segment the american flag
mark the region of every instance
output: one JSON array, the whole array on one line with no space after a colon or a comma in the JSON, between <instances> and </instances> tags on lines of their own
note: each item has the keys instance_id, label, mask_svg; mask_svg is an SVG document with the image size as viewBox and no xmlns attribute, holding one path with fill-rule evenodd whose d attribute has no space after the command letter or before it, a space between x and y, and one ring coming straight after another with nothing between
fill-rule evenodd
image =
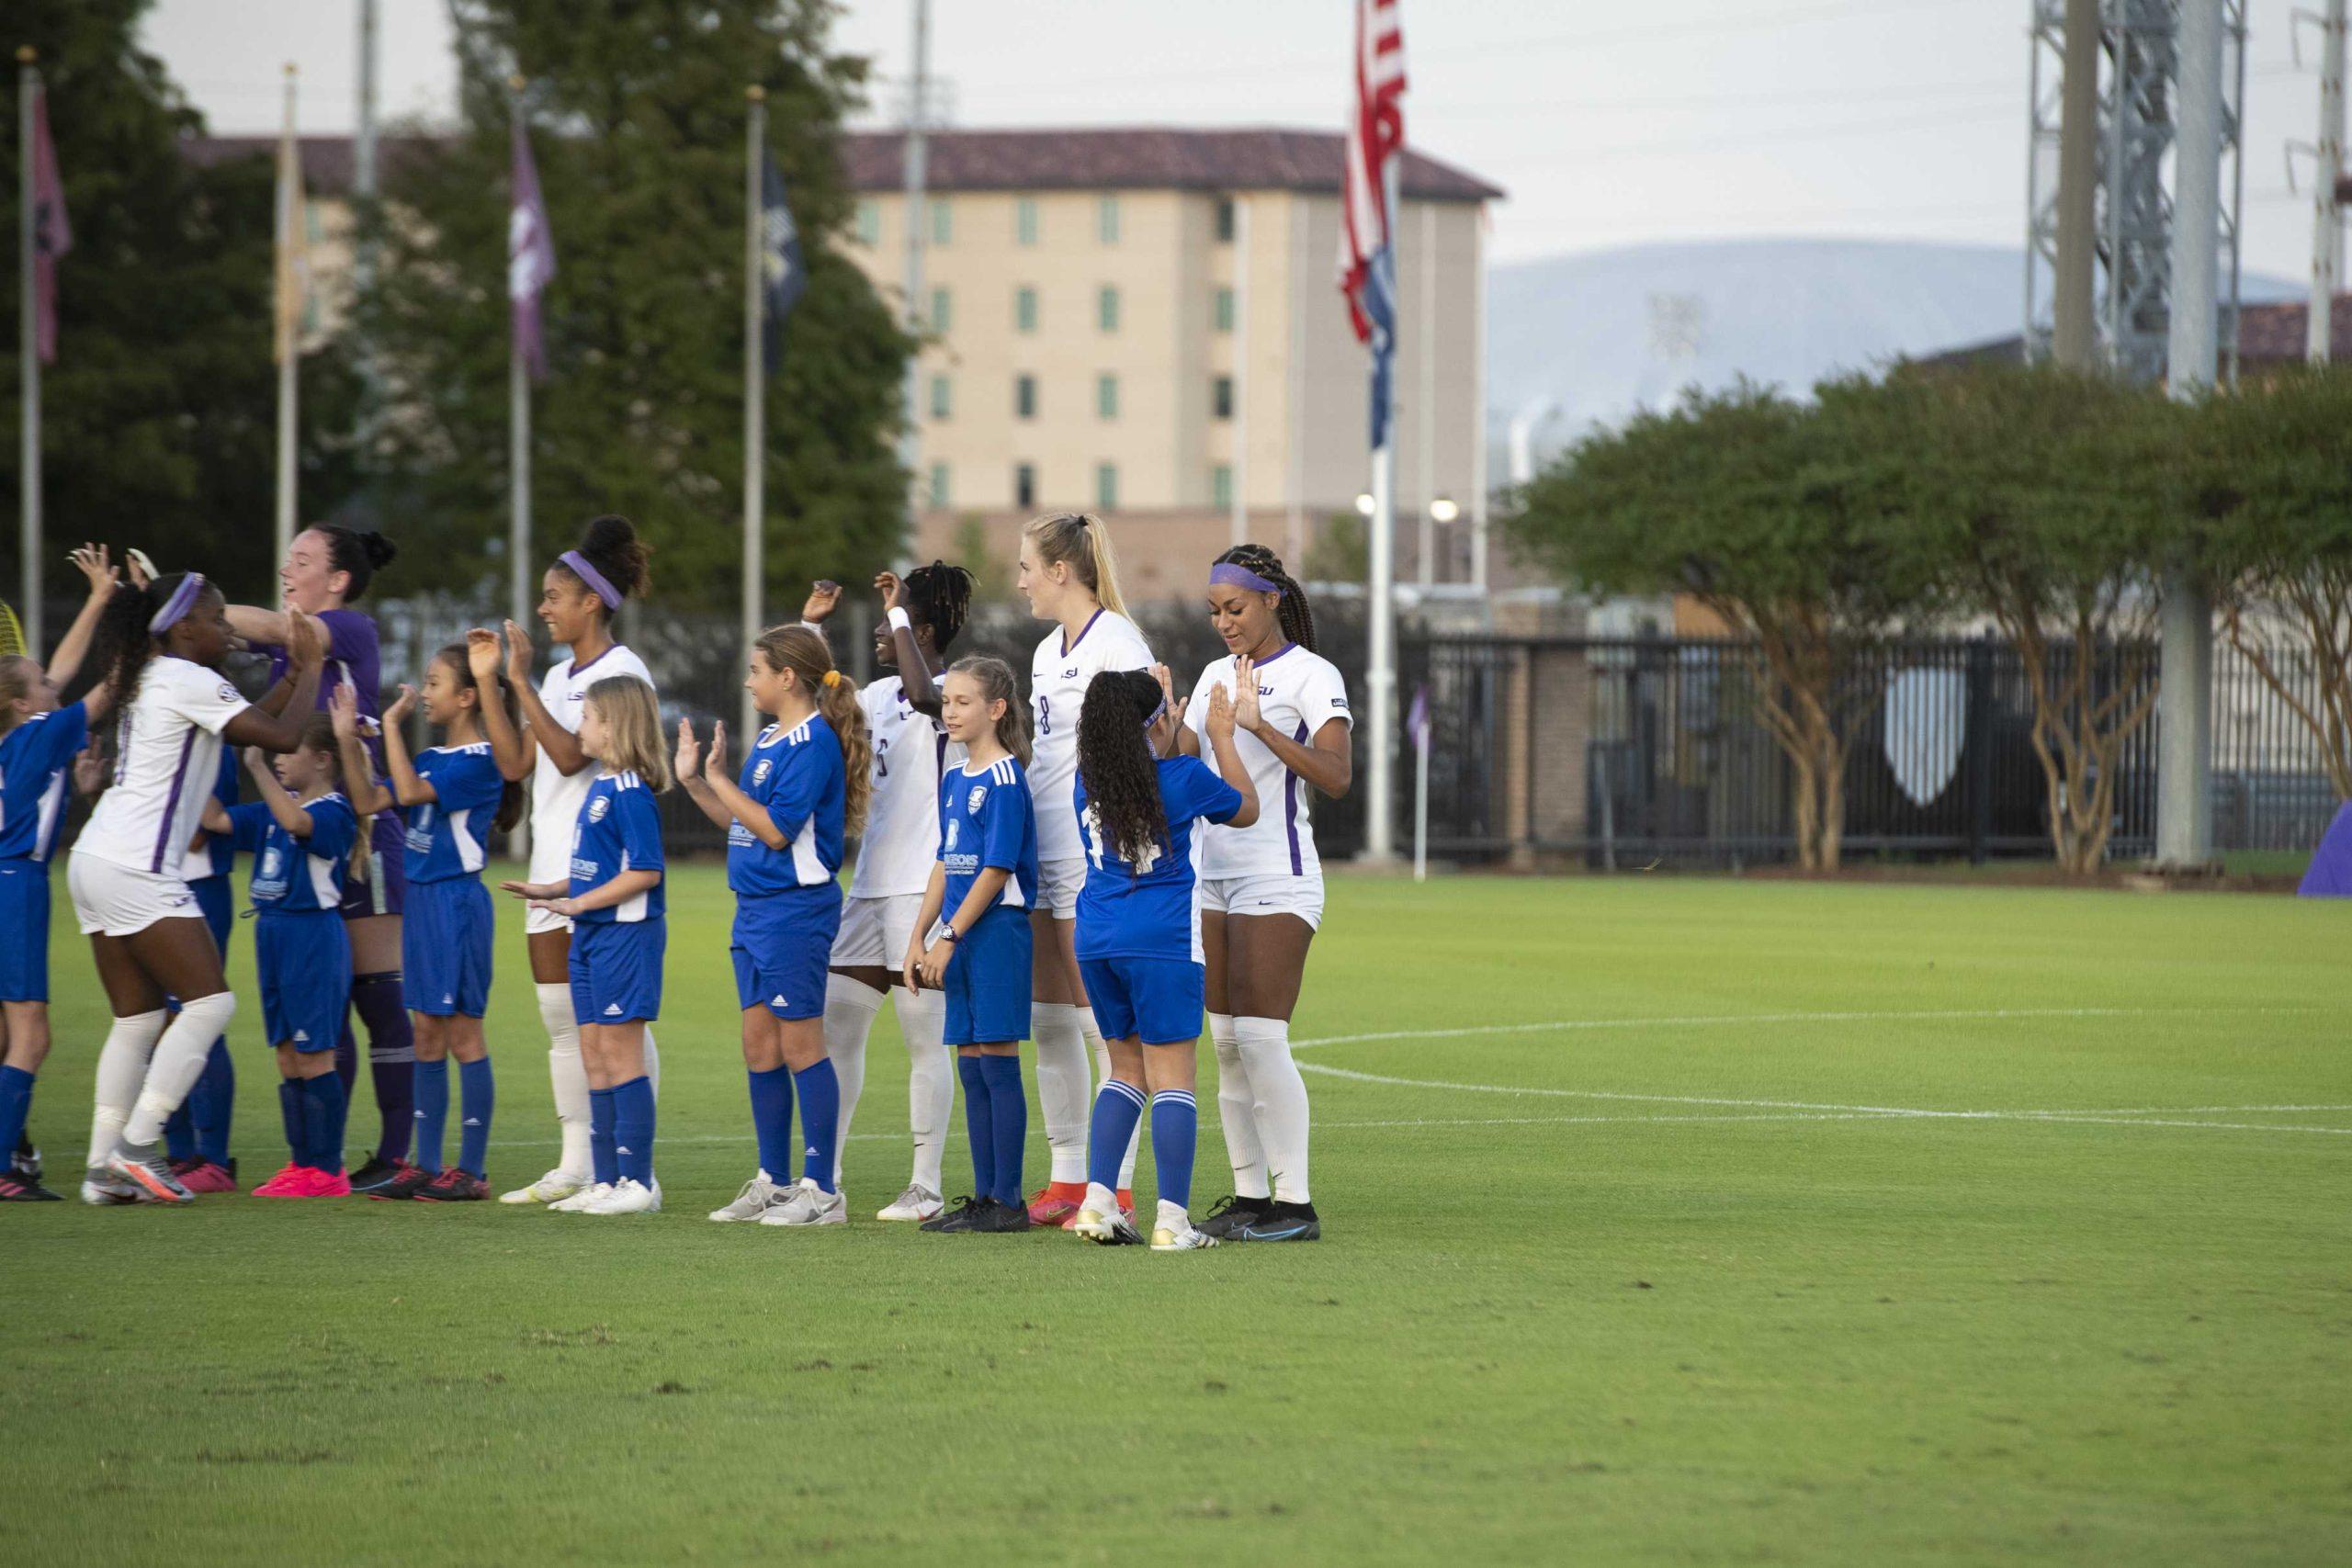
<instances>
[{"instance_id":1,"label":"american flag","mask_svg":"<svg viewBox=\"0 0 2352 1568\"><path fill-rule=\"evenodd\" d=\"M31 224L36 306L36 351L40 364L55 362L57 346L55 270L57 260L72 248L72 236L48 121L45 87L35 86L32 105L33 130L31 158L33 220Z\"/></svg>"},{"instance_id":2,"label":"american flag","mask_svg":"<svg viewBox=\"0 0 2352 1568\"><path fill-rule=\"evenodd\" d=\"M1396 311L1396 276L1386 175L1404 146L1402 103L1406 82L1398 0L1355 0L1356 24L1353 62L1353 109L1346 139L1339 263L1340 283L1356 335L1372 349L1371 446L1375 450L1386 445Z\"/></svg>"},{"instance_id":3,"label":"american flag","mask_svg":"<svg viewBox=\"0 0 2352 1568\"><path fill-rule=\"evenodd\" d=\"M523 117L517 112L512 123L511 199L509 235L509 293L513 341L535 380L544 380L547 373L541 326L540 296L556 269L550 230Z\"/></svg>"}]
</instances>

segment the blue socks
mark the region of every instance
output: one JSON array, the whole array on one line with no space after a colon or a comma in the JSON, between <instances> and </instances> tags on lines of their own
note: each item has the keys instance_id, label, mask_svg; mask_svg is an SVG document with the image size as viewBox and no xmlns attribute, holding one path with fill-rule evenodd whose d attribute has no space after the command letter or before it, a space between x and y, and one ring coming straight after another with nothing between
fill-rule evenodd
<instances>
[{"instance_id":1,"label":"blue socks","mask_svg":"<svg viewBox=\"0 0 2352 1568\"><path fill-rule=\"evenodd\" d=\"M462 1106L461 1139L458 1164L460 1168L480 1179L486 1172L486 1149L495 1105L494 1080L491 1059L486 1055L477 1061L458 1063Z\"/></svg>"},{"instance_id":2,"label":"blue socks","mask_svg":"<svg viewBox=\"0 0 2352 1568\"><path fill-rule=\"evenodd\" d=\"M17 1067L0 1066L0 1159L15 1149L26 1127L35 1079L34 1074Z\"/></svg>"},{"instance_id":3,"label":"blue socks","mask_svg":"<svg viewBox=\"0 0 2352 1568\"><path fill-rule=\"evenodd\" d=\"M1119 1189L1118 1171L1145 1108L1145 1091L1114 1077L1104 1081L1094 1104L1088 1142L1088 1181L1114 1192ZM1155 1114L1155 1148L1157 1145L1157 1118Z\"/></svg>"},{"instance_id":4,"label":"blue socks","mask_svg":"<svg viewBox=\"0 0 2352 1568\"><path fill-rule=\"evenodd\" d=\"M618 1182L621 1174L617 1153L617 1113L614 1089L590 1089L593 1180L596 1183L608 1185Z\"/></svg>"},{"instance_id":5,"label":"blue socks","mask_svg":"<svg viewBox=\"0 0 2352 1568\"><path fill-rule=\"evenodd\" d=\"M990 1088L981 1066L986 1057L958 1054L956 1059L959 1077L964 1087L967 1137L974 1170L975 1197L992 1198L996 1188L994 1135Z\"/></svg>"},{"instance_id":6,"label":"blue socks","mask_svg":"<svg viewBox=\"0 0 2352 1568\"><path fill-rule=\"evenodd\" d=\"M441 1169L445 1131L449 1104L448 1065L446 1059L435 1061L416 1061L413 1066L414 1164L429 1174L437 1174Z\"/></svg>"},{"instance_id":7,"label":"blue socks","mask_svg":"<svg viewBox=\"0 0 2352 1568\"><path fill-rule=\"evenodd\" d=\"M224 1038L215 1040L208 1054L204 1068L184 1100L166 1122L164 1142L170 1158L194 1158L226 1166L233 1110L235 1081L233 1061Z\"/></svg>"},{"instance_id":8,"label":"blue socks","mask_svg":"<svg viewBox=\"0 0 2352 1568\"><path fill-rule=\"evenodd\" d=\"M414 1061L413 1023L404 1003L402 971L398 970L354 976L350 1000L368 1034L370 1074L382 1127L377 1155L385 1160L396 1160L408 1155L413 1107L411 1066ZM347 1101L356 1076L356 1053L354 1045L347 1071L343 1044L338 1045L338 1072L343 1074Z\"/></svg>"},{"instance_id":9,"label":"blue socks","mask_svg":"<svg viewBox=\"0 0 2352 1568\"><path fill-rule=\"evenodd\" d=\"M655 1098L650 1077L641 1075L608 1090L616 1156L620 1177L651 1188L653 1165L652 1153L655 1130Z\"/></svg>"},{"instance_id":10,"label":"blue socks","mask_svg":"<svg viewBox=\"0 0 2352 1568\"><path fill-rule=\"evenodd\" d=\"M792 1082L799 1096L801 1119L805 1145L803 1177L815 1180L823 1191L832 1192L839 1127L839 1081L830 1058L821 1058L809 1067L791 1073Z\"/></svg>"},{"instance_id":11,"label":"blue socks","mask_svg":"<svg viewBox=\"0 0 2352 1568\"><path fill-rule=\"evenodd\" d=\"M306 1129L306 1108L301 1081L282 1078L277 1086L284 1135L289 1150L291 1163L300 1166L309 1165L309 1145Z\"/></svg>"},{"instance_id":12,"label":"blue socks","mask_svg":"<svg viewBox=\"0 0 2352 1568\"><path fill-rule=\"evenodd\" d=\"M792 1180L792 1131L793 1077L787 1068L780 1066L765 1071L746 1070L760 1168L773 1182L785 1183Z\"/></svg>"},{"instance_id":13,"label":"blue socks","mask_svg":"<svg viewBox=\"0 0 2352 1568\"><path fill-rule=\"evenodd\" d=\"M1022 1205L1023 1145L1026 1134L1027 1108L1017 1055L980 1055L980 1070L989 1086L996 1182L991 1196L1011 1207Z\"/></svg>"},{"instance_id":14,"label":"blue socks","mask_svg":"<svg viewBox=\"0 0 2352 1568\"><path fill-rule=\"evenodd\" d=\"M1157 1176L1159 1200L1188 1210L1197 1137L1197 1109L1193 1093L1182 1090L1162 1090L1153 1095L1150 1101L1152 1150ZM1112 1154L1113 1171L1125 1148L1124 1140Z\"/></svg>"},{"instance_id":15,"label":"blue socks","mask_svg":"<svg viewBox=\"0 0 2352 1568\"><path fill-rule=\"evenodd\" d=\"M343 1146L348 1106L347 1097L340 1078L333 1071L315 1077L297 1081L300 1104L304 1150L299 1162L332 1175L344 1169Z\"/></svg>"}]
</instances>

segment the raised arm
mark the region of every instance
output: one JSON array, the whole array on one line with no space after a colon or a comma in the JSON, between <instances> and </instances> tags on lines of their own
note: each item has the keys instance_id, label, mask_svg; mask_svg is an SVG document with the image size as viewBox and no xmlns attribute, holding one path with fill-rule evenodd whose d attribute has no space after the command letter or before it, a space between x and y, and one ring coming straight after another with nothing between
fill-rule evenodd
<instances>
[{"instance_id":1,"label":"raised arm","mask_svg":"<svg viewBox=\"0 0 2352 1568\"><path fill-rule=\"evenodd\" d=\"M499 689L502 656L498 635L478 627L467 632L467 660L481 699L478 707L484 733L503 779L517 783L531 774L533 763L521 732L508 716L503 701L494 700Z\"/></svg>"},{"instance_id":2,"label":"raised arm","mask_svg":"<svg viewBox=\"0 0 2352 1568\"><path fill-rule=\"evenodd\" d=\"M1234 707L1222 686L1212 687L1204 724L1219 776L1241 795L1241 805L1225 824L1237 829L1248 828L1257 821L1261 807L1249 772L1239 756L1235 740ZM1248 660L1240 661L1246 669Z\"/></svg>"},{"instance_id":3,"label":"raised arm","mask_svg":"<svg viewBox=\"0 0 2352 1568\"><path fill-rule=\"evenodd\" d=\"M392 796L376 778L373 760L365 750L354 687L338 686L330 704L330 717L337 740L345 792L364 826L358 840L364 846L368 839L364 828L367 819L392 807Z\"/></svg>"},{"instance_id":4,"label":"raised arm","mask_svg":"<svg viewBox=\"0 0 2352 1568\"><path fill-rule=\"evenodd\" d=\"M1304 744L1263 720L1256 679L1239 677L1239 668L1250 666L1246 659L1238 665L1234 705L1236 728L1251 734L1290 770L1323 794L1334 799L1345 796L1352 782L1352 759L1349 725L1338 716L1326 720Z\"/></svg>"},{"instance_id":5,"label":"raised arm","mask_svg":"<svg viewBox=\"0 0 2352 1568\"><path fill-rule=\"evenodd\" d=\"M567 776L576 775L590 764L574 734L553 717L530 680L532 649L529 638L514 621L503 622L509 684L515 690L526 725L526 758L535 763L537 753L543 751L560 773Z\"/></svg>"},{"instance_id":6,"label":"raised arm","mask_svg":"<svg viewBox=\"0 0 2352 1568\"><path fill-rule=\"evenodd\" d=\"M50 660L46 673L51 684L62 690L77 676L104 610L120 582L119 570L111 563L106 545L86 543L71 552L70 558L90 583L87 598ZM112 704L111 682L104 680L84 699L94 721Z\"/></svg>"},{"instance_id":7,"label":"raised arm","mask_svg":"<svg viewBox=\"0 0 2352 1568\"><path fill-rule=\"evenodd\" d=\"M886 571L876 575L874 585L881 596L884 612L889 623L899 677L910 707L935 719L942 712L941 698L928 661L911 628L911 624L903 608L904 585L896 573Z\"/></svg>"},{"instance_id":8,"label":"raised arm","mask_svg":"<svg viewBox=\"0 0 2352 1568\"><path fill-rule=\"evenodd\" d=\"M311 814L285 789L260 753L249 750L245 755L247 769L256 785L260 797L279 827L297 839L307 839L312 834L314 825ZM225 831L226 817L223 813L224 828L213 829L215 832ZM207 827L213 827L208 816Z\"/></svg>"},{"instance_id":9,"label":"raised arm","mask_svg":"<svg viewBox=\"0 0 2352 1568\"><path fill-rule=\"evenodd\" d=\"M708 788L701 775L703 766L701 745L694 735L690 722L683 716L679 722L676 751L673 760L673 774L695 805L713 824L723 830L732 826L733 818ZM723 744L723 726L715 730L714 746Z\"/></svg>"},{"instance_id":10,"label":"raised arm","mask_svg":"<svg viewBox=\"0 0 2352 1568\"><path fill-rule=\"evenodd\" d=\"M277 712L258 705L245 707L220 732L230 743L255 747L278 754L297 750L304 719L313 710L323 665L324 644L310 617L298 617L289 623L286 647L289 660L290 687L283 681L279 685L288 693L284 703Z\"/></svg>"},{"instance_id":11,"label":"raised arm","mask_svg":"<svg viewBox=\"0 0 2352 1568\"><path fill-rule=\"evenodd\" d=\"M393 798L402 807L437 802L437 791L415 771L409 754L402 726L415 704L414 687L404 683L395 703L384 714L382 726L387 771Z\"/></svg>"},{"instance_id":12,"label":"raised arm","mask_svg":"<svg viewBox=\"0 0 2352 1568\"><path fill-rule=\"evenodd\" d=\"M726 733L723 721L715 722L708 759L702 771L702 785L732 821L739 822L768 849L781 851L790 842L792 835L777 823L767 809L743 793L725 773Z\"/></svg>"}]
</instances>

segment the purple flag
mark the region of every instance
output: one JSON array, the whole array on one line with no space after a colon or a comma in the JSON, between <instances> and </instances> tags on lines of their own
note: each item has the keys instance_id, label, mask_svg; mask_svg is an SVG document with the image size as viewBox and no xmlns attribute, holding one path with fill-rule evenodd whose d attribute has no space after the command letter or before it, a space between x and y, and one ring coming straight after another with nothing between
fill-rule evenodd
<instances>
[{"instance_id":1,"label":"purple flag","mask_svg":"<svg viewBox=\"0 0 2352 1568\"><path fill-rule=\"evenodd\" d=\"M72 238L46 111L46 89L36 87L33 106L32 170L34 273L36 302L36 348L40 364L54 364L57 343L55 274L56 260L72 248Z\"/></svg>"},{"instance_id":2,"label":"purple flag","mask_svg":"<svg viewBox=\"0 0 2352 1568\"><path fill-rule=\"evenodd\" d=\"M509 290L514 348L522 355L534 380L545 380L547 372L541 329L540 296L556 269L550 231L524 122L519 115L514 119L509 238Z\"/></svg>"},{"instance_id":3,"label":"purple flag","mask_svg":"<svg viewBox=\"0 0 2352 1568\"><path fill-rule=\"evenodd\" d=\"M1429 746L1430 735L1430 714L1428 686L1424 683L1418 687L1408 711L1407 724L1408 734L1417 749L1425 751Z\"/></svg>"}]
</instances>

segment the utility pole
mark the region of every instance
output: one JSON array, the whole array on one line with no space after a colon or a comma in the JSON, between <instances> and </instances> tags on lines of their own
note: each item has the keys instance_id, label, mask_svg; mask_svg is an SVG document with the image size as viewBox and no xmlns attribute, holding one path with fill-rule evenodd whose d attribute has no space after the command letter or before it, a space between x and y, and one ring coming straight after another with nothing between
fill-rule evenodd
<instances>
[{"instance_id":1,"label":"utility pole","mask_svg":"<svg viewBox=\"0 0 2352 1568\"><path fill-rule=\"evenodd\" d=\"M2319 120L2317 138L2311 289L2307 319L2307 358L2313 364L2326 363L2332 355L2332 310L2335 298L2341 286L2346 119L2345 89L2347 13L2346 0L2328 0L2324 18Z\"/></svg>"},{"instance_id":2,"label":"utility pole","mask_svg":"<svg viewBox=\"0 0 2352 1568\"><path fill-rule=\"evenodd\" d=\"M926 131L929 108L929 0L913 0L912 44L903 156L905 243L905 308L907 331L920 336L926 327L923 299L927 161ZM909 357L902 393L904 426L899 457L908 479L908 503L901 553L904 560L913 560L918 466L922 452L920 401L921 360L919 353Z\"/></svg>"},{"instance_id":3,"label":"utility pole","mask_svg":"<svg viewBox=\"0 0 2352 1568\"><path fill-rule=\"evenodd\" d=\"M2098 154L2098 86L2101 50L2099 0L2065 0L2057 217L2057 252L2053 280L2052 357L2061 367L2086 367L2094 361L2095 199Z\"/></svg>"},{"instance_id":4,"label":"utility pole","mask_svg":"<svg viewBox=\"0 0 2352 1568\"><path fill-rule=\"evenodd\" d=\"M372 290L379 262L374 207L378 194L377 66L377 0L357 0L357 107L354 142L353 194L360 215L354 254L354 304L364 304ZM357 430L362 486L372 468L376 417L379 389L373 343L363 330L356 338L357 366L361 387Z\"/></svg>"}]
</instances>

